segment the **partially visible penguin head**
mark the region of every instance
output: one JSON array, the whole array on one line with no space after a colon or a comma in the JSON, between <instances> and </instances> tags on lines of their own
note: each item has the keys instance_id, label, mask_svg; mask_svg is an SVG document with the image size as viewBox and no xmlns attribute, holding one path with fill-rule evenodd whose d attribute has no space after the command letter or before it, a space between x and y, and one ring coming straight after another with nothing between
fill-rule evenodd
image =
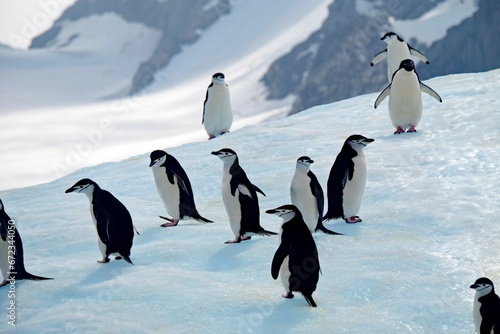
<instances>
[{"instance_id":1,"label":"partially visible penguin head","mask_svg":"<svg viewBox=\"0 0 500 334\"><path fill-rule=\"evenodd\" d=\"M399 68L399 69L403 68L407 71L410 72L415 70L415 65L413 61L414 60L408 59L404 59L406 60L401 61Z\"/></svg>"},{"instance_id":2,"label":"partially visible penguin head","mask_svg":"<svg viewBox=\"0 0 500 334\"><path fill-rule=\"evenodd\" d=\"M284 223L288 222L290 220L296 216L298 214L300 214L300 212L296 206L295 205L287 204L288 205L283 205L274 209L267 210L266 213L268 214L272 214L278 216L282 218Z\"/></svg>"},{"instance_id":3,"label":"partially visible penguin head","mask_svg":"<svg viewBox=\"0 0 500 334\"><path fill-rule=\"evenodd\" d=\"M84 193L92 193L97 184L93 181L91 179L85 178L86 179L82 179L66 190L65 193L69 193L74 192L79 193L83 192Z\"/></svg>"},{"instance_id":4,"label":"partially visible penguin head","mask_svg":"<svg viewBox=\"0 0 500 334\"><path fill-rule=\"evenodd\" d=\"M349 136L346 140L346 144L347 142L352 148L356 150L358 149L362 149L375 140L370 138L367 138L361 135L357 134Z\"/></svg>"},{"instance_id":5,"label":"partially visible penguin head","mask_svg":"<svg viewBox=\"0 0 500 334\"><path fill-rule=\"evenodd\" d=\"M154 150L150 155L150 162L149 167L158 167L162 165L163 165L167 158L167 152L166 152L162 150Z\"/></svg>"},{"instance_id":6,"label":"partially visible penguin head","mask_svg":"<svg viewBox=\"0 0 500 334\"><path fill-rule=\"evenodd\" d=\"M224 163L230 162L232 163L237 157L237 156L236 152L229 148L222 148L224 149L219 149L221 150L211 152L211 154L216 156L220 158Z\"/></svg>"},{"instance_id":7,"label":"partially visible penguin head","mask_svg":"<svg viewBox=\"0 0 500 334\"><path fill-rule=\"evenodd\" d=\"M476 280L475 283L470 286L471 289L475 289L477 294L479 294L479 296L484 296L492 292L494 292L494 286L493 282L489 279L485 277L481 277Z\"/></svg>"},{"instance_id":8,"label":"partially visible penguin head","mask_svg":"<svg viewBox=\"0 0 500 334\"><path fill-rule=\"evenodd\" d=\"M212 77L212 82L216 84L224 84L225 82L225 77L223 73L217 72L219 73L215 73Z\"/></svg>"},{"instance_id":9,"label":"partially visible penguin head","mask_svg":"<svg viewBox=\"0 0 500 334\"><path fill-rule=\"evenodd\" d=\"M296 166L297 169L303 169L308 170L311 164L315 162L309 157L307 156L302 156L297 159Z\"/></svg>"},{"instance_id":10,"label":"partially visible penguin head","mask_svg":"<svg viewBox=\"0 0 500 334\"><path fill-rule=\"evenodd\" d=\"M398 40L401 42L404 40L395 33L393 32L389 32L385 34L384 35L381 39L383 41L387 43L388 44L396 40Z\"/></svg>"}]
</instances>

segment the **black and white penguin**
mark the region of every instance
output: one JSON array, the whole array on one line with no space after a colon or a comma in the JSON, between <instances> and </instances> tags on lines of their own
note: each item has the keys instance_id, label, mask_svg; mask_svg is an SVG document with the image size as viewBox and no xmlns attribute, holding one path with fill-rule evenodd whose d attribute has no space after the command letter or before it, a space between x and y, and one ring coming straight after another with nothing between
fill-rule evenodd
<instances>
[{"instance_id":1,"label":"black and white penguin","mask_svg":"<svg viewBox=\"0 0 500 334\"><path fill-rule=\"evenodd\" d=\"M315 162L307 156L301 156L296 163L296 170L291 183L290 191L292 204L296 206L300 211L311 233L319 230L327 234L342 234L327 229L323 224L324 194L321 186L315 174L310 169L310 165Z\"/></svg>"},{"instance_id":2,"label":"black and white penguin","mask_svg":"<svg viewBox=\"0 0 500 334\"><path fill-rule=\"evenodd\" d=\"M358 215L366 183L366 171L367 173L365 158L363 150L368 144L374 141L374 139L367 138L361 135L355 134L347 138L330 171L327 185L328 211L324 216L324 220L342 218L348 223L353 223L362 222Z\"/></svg>"},{"instance_id":3,"label":"black and white penguin","mask_svg":"<svg viewBox=\"0 0 500 334\"><path fill-rule=\"evenodd\" d=\"M432 89L420 81L418 75L415 70L415 63L410 59L405 59L400 64L399 68L394 74L391 82L380 94L377 98L374 104L374 108L377 108L384 99L389 95L389 100L388 105L389 113L392 123L396 128L395 134L403 133L408 128L407 132L416 132L416 128L422 116L422 99L421 92L425 92L440 102L442 102L441 97Z\"/></svg>"},{"instance_id":4,"label":"black and white penguin","mask_svg":"<svg viewBox=\"0 0 500 334\"><path fill-rule=\"evenodd\" d=\"M48 280L53 278L42 277L34 275L26 271L24 261L24 253L22 240L13 220L9 216L6 212L2 201L0 200L0 270L4 280L0 283L0 287L6 285L11 280L21 280L25 279L30 280Z\"/></svg>"},{"instance_id":5,"label":"black and white penguin","mask_svg":"<svg viewBox=\"0 0 500 334\"><path fill-rule=\"evenodd\" d=\"M123 259L128 263L133 264L130 258L134 235L134 228L131 216L129 212L121 202L109 192L100 188L97 183L86 178L79 181L64 192L69 193L74 192L79 193L83 193L88 197L90 204L90 212L98 234L98 245L103 258L97 263L105 263L110 262L109 255L117 255L116 259Z\"/></svg>"},{"instance_id":6,"label":"black and white penguin","mask_svg":"<svg viewBox=\"0 0 500 334\"><path fill-rule=\"evenodd\" d=\"M388 44L387 48L374 56L370 63L371 66L373 66L382 60L387 58L387 71L389 84L391 82L393 75L398 69L401 62L406 59L410 59L412 55L418 58L427 64L429 64L428 59L419 51L413 48L409 45L399 36L393 32L388 32L380 39Z\"/></svg>"},{"instance_id":7,"label":"black and white penguin","mask_svg":"<svg viewBox=\"0 0 500 334\"><path fill-rule=\"evenodd\" d=\"M225 243L237 243L252 238L245 233L253 233L263 235L276 235L277 233L265 230L260 224L260 212L257 193L258 192L265 196L264 192L258 187L252 184L244 171L239 164L239 160L237 155L232 149L224 148L218 151L211 152L211 154L217 156L222 160L223 164L222 195L223 201L230 223L231 229L235 236L235 240L230 240Z\"/></svg>"},{"instance_id":8,"label":"black and white penguin","mask_svg":"<svg viewBox=\"0 0 500 334\"><path fill-rule=\"evenodd\" d=\"M176 158L164 151L160 150L155 150L150 155L151 162L149 166L152 168L156 186L158 193L168 214L173 218L160 217L171 222L160 225L163 227L176 226L180 220L189 217L203 223L211 223L214 222L201 216L198 212L195 205L194 196L190 181L186 173Z\"/></svg>"},{"instance_id":9,"label":"black and white penguin","mask_svg":"<svg viewBox=\"0 0 500 334\"><path fill-rule=\"evenodd\" d=\"M489 334L500 333L500 299L498 295L496 295L493 282L489 279L485 277L481 277L475 281L476 282L469 287L476 291L474 300L473 313L473 318L477 333L482 334Z\"/></svg>"},{"instance_id":10,"label":"black and white penguin","mask_svg":"<svg viewBox=\"0 0 500 334\"><path fill-rule=\"evenodd\" d=\"M230 99L230 95L228 86L225 82L225 77L223 73L215 73L212 77L212 83L208 86L204 103L202 123L210 139L212 139L229 131L233 121L233 117Z\"/></svg>"},{"instance_id":11,"label":"black and white penguin","mask_svg":"<svg viewBox=\"0 0 500 334\"><path fill-rule=\"evenodd\" d=\"M276 280L279 273L285 290L284 298L294 298L292 291L297 291L302 294L310 306L315 307L317 306L311 295L316 289L319 278L320 266L317 248L313 238L298 208L293 205L284 205L277 208L265 211L266 213L276 215L282 218L283 222L281 228L281 242L272 260L271 271L272 277Z\"/></svg>"}]
</instances>

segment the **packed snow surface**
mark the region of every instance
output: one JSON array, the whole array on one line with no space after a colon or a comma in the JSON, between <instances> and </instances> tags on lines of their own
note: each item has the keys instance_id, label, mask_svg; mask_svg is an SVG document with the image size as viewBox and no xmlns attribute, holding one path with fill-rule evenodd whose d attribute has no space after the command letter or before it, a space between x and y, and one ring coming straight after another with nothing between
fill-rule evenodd
<instances>
[{"instance_id":1,"label":"packed snow surface","mask_svg":"<svg viewBox=\"0 0 500 334\"><path fill-rule=\"evenodd\" d=\"M6 211L16 222L24 243L26 268L33 274L54 277L51 281L20 281L15 283L16 327L8 326L9 285L0 289L1 331L9 329L14 333L127 333L410 333L473 333L472 304L474 293L469 287L479 276L487 276L500 285L498 236L500 232L498 208L500 181L498 166L500 160L499 105L500 69L489 72L438 77L425 82L442 96L443 104L423 94L424 114L417 133L394 135L385 102L375 111L372 106L377 94L371 94L313 108L293 116L243 128L209 141L202 141L167 149L181 163L190 177L199 213L216 222L203 225L193 220L181 221L177 227L161 228L159 215L166 215L156 190L147 153L121 161L82 169L48 184L0 192ZM277 236L257 236L240 244L224 245L232 235L221 197L222 162L209 152L226 147L235 149L250 180L267 194L260 198L262 227L278 232L281 220L263 211L290 202L289 189L297 157L308 154L315 162L311 167L325 190L329 170L345 139L355 132L376 140L365 149L368 177L360 215L364 222L352 225L339 220L328 222L325 226L346 235L335 237L315 232L322 272L314 297L319 307L310 308L299 293L291 300L281 298L283 291L280 280L274 281L270 273L271 260L280 241ZM122 201L129 210L141 235L135 237L131 257L135 265L115 260L107 264L96 263L100 256L96 241L97 235L90 216L88 200L83 194L65 194L64 190L83 177L91 178ZM30 166L36 170L38 161L34 155ZM168 147L166 142L156 148Z\"/></svg>"}]
</instances>

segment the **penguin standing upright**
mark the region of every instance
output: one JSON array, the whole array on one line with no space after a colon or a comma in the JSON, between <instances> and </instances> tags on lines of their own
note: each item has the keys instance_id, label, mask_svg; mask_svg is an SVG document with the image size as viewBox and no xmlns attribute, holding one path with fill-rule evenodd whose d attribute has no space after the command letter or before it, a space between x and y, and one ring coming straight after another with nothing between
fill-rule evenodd
<instances>
[{"instance_id":1,"label":"penguin standing upright","mask_svg":"<svg viewBox=\"0 0 500 334\"><path fill-rule=\"evenodd\" d=\"M275 280L280 273L285 291L284 298L293 298L293 291L298 291L302 294L310 306L315 307L317 306L311 295L316 289L319 278L320 266L317 248L313 238L298 208L293 205L284 205L277 208L265 211L266 213L276 215L283 219L281 230L281 242L272 260L271 271L272 276Z\"/></svg>"},{"instance_id":2,"label":"penguin standing upright","mask_svg":"<svg viewBox=\"0 0 500 334\"><path fill-rule=\"evenodd\" d=\"M315 174L310 169L310 165L315 162L310 158L306 156L302 156L297 160L295 173L292 179L290 190L292 204L296 206L300 211L311 233L315 231L320 230L327 234L340 234L326 228L323 224L324 194L321 186Z\"/></svg>"},{"instance_id":3,"label":"penguin standing upright","mask_svg":"<svg viewBox=\"0 0 500 334\"><path fill-rule=\"evenodd\" d=\"M324 216L324 220L342 218L348 223L353 223L362 222L358 215L366 182L366 164L363 149L370 143L374 141L374 139L367 138L361 135L355 134L347 138L330 171L327 185L328 211Z\"/></svg>"},{"instance_id":4,"label":"penguin standing upright","mask_svg":"<svg viewBox=\"0 0 500 334\"><path fill-rule=\"evenodd\" d=\"M24 252L22 240L13 220L9 216L6 212L2 201L0 200L0 270L4 280L0 283L0 287L6 285L9 280L21 280L25 279L30 280L48 280L53 278L48 278L34 275L26 271L24 261Z\"/></svg>"},{"instance_id":5,"label":"penguin standing upright","mask_svg":"<svg viewBox=\"0 0 500 334\"><path fill-rule=\"evenodd\" d=\"M374 104L374 108L377 108L384 99L389 95L389 100L388 107L390 116L392 123L396 128L395 134L404 133L406 128L408 132L416 132L416 128L422 116L422 100L421 91L427 93L441 103L442 101L441 97L433 90L421 82L415 70L414 62L410 59L405 59L400 64L399 68L394 74L391 82L380 94L377 98Z\"/></svg>"},{"instance_id":6,"label":"penguin standing upright","mask_svg":"<svg viewBox=\"0 0 500 334\"><path fill-rule=\"evenodd\" d=\"M100 251L103 257L98 263L106 263L110 261L109 256L113 254L119 254L116 259L122 258L128 263L133 264L130 257L134 234L134 228L131 216L129 212L121 202L109 192L100 188L97 183L86 178L79 181L64 192L69 193L74 192L79 193L83 193L88 197L90 204L90 212L98 234L98 243Z\"/></svg>"},{"instance_id":7,"label":"penguin standing upright","mask_svg":"<svg viewBox=\"0 0 500 334\"><path fill-rule=\"evenodd\" d=\"M194 196L190 181L185 171L175 157L162 150L155 150L150 155L151 162L149 166L152 167L154 177L157 190L166 210L173 218L160 217L171 222L160 225L163 227L176 226L180 220L189 217L203 223L211 223L214 222L201 216L198 212L195 205Z\"/></svg>"},{"instance_id":8,"label":"penguin standing upright","mask_svg":"<svg viewBox=\"0 0 500 334\"><path fill-rule=\"evenodd\" d=\"M387 71L389 84L392 80L392 76L398 69L401 62L406 59L410 59L411 55L415 56L427 64L429 64L428 59L419 51L413 48L409 45L399 36L393 32L388 32L380 39L388 44L387 48L374 56L370 63L371 66L373 66L382 60L387 58Z\"/></svg>"},{"instance_id":9,"label":"penguin standing upright","mask_svg":"<svg viewBox=\"0 0 500 334\"><path fill-rule=\"evenodd\" d=\"M230 95L228 86L225 82L225 77L223 73L215 73L212 77L212 83L208 86L204 103L202 123L210 139L212 139L229 131L233 121L233 117L230 99Z\"/></svg>"},{"instance_id":10,"label":"penguin standing upright","mask_svg":"<svg viewBox=\"0 0 500 334\"><path fill-rule=\"evenodd\" d=\"M481 277L475 281L476 282L469 287L476 291L474 300L473 311L473 317L476 330L478 334L491 334L500 333L500 299L498 295L496 295L493 282L489 279L485 277Z\"/></svg>"},{"instance_id":11,"label":"penguin standing upright","mask_svg":"<svg viewBox=\"0 0 500 334\"><path fill-rule=\"evenodd\" d=\"M239 164L239 160L237 154L232 149L224 148L218 151L211 152L211 154L220 158L223 163L222 193L223 201L230 223L231 229L236 238L225 243L237 243L252 238L245 233L253 233L263 235L276 235L277 233L265 230L260 224L260 212L257 194L259 192L265 196L262 190L251 183L246 174Z\"/></svg>"}]
</instances>

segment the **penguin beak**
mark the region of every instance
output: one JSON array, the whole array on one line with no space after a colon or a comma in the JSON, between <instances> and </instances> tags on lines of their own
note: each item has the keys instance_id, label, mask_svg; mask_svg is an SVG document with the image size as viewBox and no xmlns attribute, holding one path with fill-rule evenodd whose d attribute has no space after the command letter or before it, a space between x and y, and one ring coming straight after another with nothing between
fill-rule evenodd
<instances>
[{"instance_id":1,"label":"penguin beak","mask_svg":"<svg viewBox=\"0 0 500 334\"><path fill-rule=\"evenodd\" d=\"M367 138L363 140L363 143L365 146L369 144L370 143L375 141L376 140L371 138Z\"/></svg>"},{"instance_id":2,"label":"penguin beak","mask_svg":"<svg viewBox=\"0 0 500 334\"><path fill-rule=\"evenodd\" d=\"M158 161L159 160L153 160L155 161L151 161L149 165L149 167L151 167L155 165Z\"/></svg>"},{"instance_id":3,"label":"penguin beak","mask_svg":"<svg viewBox=\"0 0 500 334\"><path fill-rule=\"evenodd\" d=\"M278 210L274 209L270 209L270 210L265 211L265 213L270 214L274 214L278 213Z\"/></svg>"},{"instance_id":4,"label":"penguin beak","mask_svg":"<svg viewBox=\"0 0 500 334\"><path fill-rule=\"evenodd\" d=\"M479 287L479 285L477 284L473 284L469 287L472 289L475 289Z\"/></svg>"},{"instance_id":5,"label":"penguin beak","mask_svg":"<svg viewBox=\"0 0 500 334\"><path fill-rule=\"evenodd\" d=\"M220 152L218 151L214 151L210 153L213 155L218 156L220 155Z\"/></svg>"},{"instance_id":6,"label":"penguin beak","mask_svg":"<svg viewBox=\"0 0 500 334\"><path fill-rule=\"evenodd\" d=\"M66 193L70 193L76 190L75 189L75 188L72 187L68 189L64 192Z\"/></svg>"}]
</instances>

